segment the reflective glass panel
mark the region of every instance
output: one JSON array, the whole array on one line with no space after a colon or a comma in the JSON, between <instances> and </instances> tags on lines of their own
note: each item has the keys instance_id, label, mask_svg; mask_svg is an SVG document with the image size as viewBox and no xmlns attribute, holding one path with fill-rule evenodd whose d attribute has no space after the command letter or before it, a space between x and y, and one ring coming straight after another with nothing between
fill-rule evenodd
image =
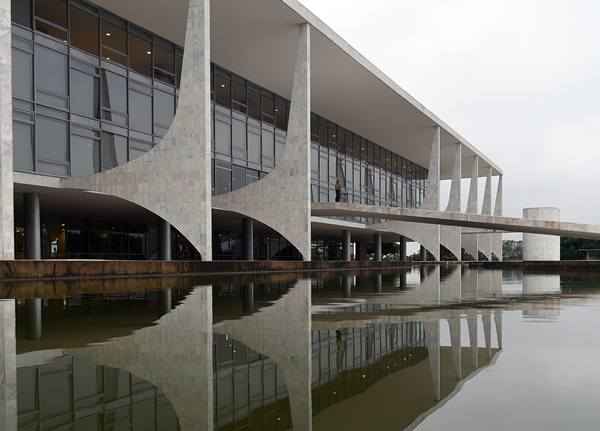
<instances>
[{"instance_id":1,"label":"reflective glass panel","mask_svg":"<svg viewBox=\"0 0 600 431\"><path fill-rule=\"evenodd\" d=\"M99 95L99 82L98 78L74 69L71 69L71 112L84 116L94 118L98 118Z\"/></svg>"},{"instance_id":2,"label":"reflective glass panel","mask_svg":"<svg viewBox=\"0 0 600 431\"><path fill-rule=\"evenodd\" d=\"M152 100L151 96L135 91L130 91L129 94L130 120L130 127L131 129L149 134L152 134Z\"/></svg>"},{"instance_id":3,"label":"reflective glass panel","mask_svg":"<svg viewBox=\"0 0 600 431\"><path fill-rule=\"evenodd\" d=\"M12 53L12 60L13 72L12 76L13 80L13 97L22 98L28 100L33 100L33 56L29 53L13 48Z\"/></svg>"},{"instance_id":4,"label":"reflective glass panel","mask_svg":"<svg viewBox=\"0 0 600 431\"><path fill-rule=\"evenodd\" d=\"M64 162L68 162L68 150L67 139L68 135L66 122L48 117L38 115L36 119L37 140L38 142L37 149L39 158L46 161Z\"/></svg>"},{"instance_id":5,"label":"reflective glass panel","mask_svg":"<svg viewBox=\"0 0 600 431\"><path fill-rule=\"evenodd\" d=\"M67 4L66 0L35 0L35 8L36 20L36 28L37 30L62 40L66 41L67 37Z\"/></svg>"},{"instance_id":6,"label":"reflective glass panel","mask_svg":"<svg viewBox=\"0 0 600 431\"><path fill-rule=\"evenodd\" d=\"M72 46L89 52L98 55L99 49L99 20L98 16L81 8L72 5L70 9L71 21L70 29Z\"/></svg>"},{"instance_id":7,"label":"reflective glass panel","mask_svg":"<svg viewBox=\"0 0 600 431\"><path fill-rule=\"evenodd\" d=\"M129 61L131 69L145 76L152 76L152 44L150 40L130 33L129 40Z\"/></svg>"},{"instance_id":8,"label":"reflective glass panel","mask_svg":"<svg viewBox=\"0 0 600 431\"><path fill-rule=\"evenodd\" d=\"M71 176L84 176L93 174L99 172L100 168L100 141L89 137L85 137L77 135L71 135Z\"/></svg>"},{"instance_id":9,"label":"reflective glass panel","mask_svg":"<svg viewBox=\"0 0 600 431\"><path fill-rule=\"evenodd\" d=\"M102 169L105 170L110 169L127 162L127 138L123 136L105 132L102 135L102 145L101 149Z\"/></svg>"},{"instance_id":10,"label":"reflective glass panel","mask_svg":"<svg viewBox=\"0 0 600 431\"><path fill-rule=\"evenodd\" d=\"M31 11L32 13L31 4L31 0L12 0L12 21L16 23L31 28Z\"/></svg>"},{"instance_id":11,"label":"reflective glass panel","mask_svg":"<svg viewBox=\"0 0 600 431\"><path fill-rule=\"evenodd\" d=\"M30 171L34 171L34 163L33 156L34 152L33 147L33 125L15 121L13 124L14 156L14 170Z\"/></svg>"},{"instance_id":12,"label":"reflective glass panel","mask_svg":"<svg viewBox=\"0 0 600 431\"><path fill-rule=\"evenodd\" d=\"M127 64L127 33L125 24L117 21L109 20L105 18L102 21L102 44L103 46L102 55L105 59L125 65Z\"/></svg>"},{"instance_id":13,"label":"reflective glass panel","mask_svg":"<svg viewBox=\"0 0 600 431\"><path fill-rule=\"evenodd\" d=\"M36 48L36 76L37 96L38 102L52 106L67 108L67 91L68 79L67 58L64 54L38 45Z\"/></svg>"}]
</instances>

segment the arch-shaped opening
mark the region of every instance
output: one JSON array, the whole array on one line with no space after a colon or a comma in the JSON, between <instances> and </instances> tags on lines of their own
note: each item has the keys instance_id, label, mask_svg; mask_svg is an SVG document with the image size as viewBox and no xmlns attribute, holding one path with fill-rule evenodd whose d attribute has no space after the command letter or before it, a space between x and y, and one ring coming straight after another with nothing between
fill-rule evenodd
<instances>
[{"instance_id":1,"label":"arch-shaped opening","mask_svg":"<svg viewBox=\"0 0 600 431\"><path fill-rule=\"evenodd\" d=\"M236 212L213 209L212 217L213 237L213 260L248 260L247 252L248 242L252 240L253 260L302 260L302 256L299 250L284 237L280 232L261 222ZM251 238L247 230L248 221L252 222L253 234Z\"/></svg>"},{"instance_id":2,"label":"arch-shaped opening","mask_svg":"<svg viewBox=\"0 0 600 431\"><path fill-rule=\"evenodd\" d=\"M16 258L25 258L25 239L28 234L25 229L26 208L25 203L25 194L35 193L39 196L40 206L41 255L42 259L89 259L118 260L159 260L165 257L161 255L162 227L166 221L157 214L130 201L117 197L100 193L74 190L42 188L20 185L15 186L15 204ZM202 260L202 256L175 226L171 226L171 258L178 260Z\"/></svg>"}]
</instances>

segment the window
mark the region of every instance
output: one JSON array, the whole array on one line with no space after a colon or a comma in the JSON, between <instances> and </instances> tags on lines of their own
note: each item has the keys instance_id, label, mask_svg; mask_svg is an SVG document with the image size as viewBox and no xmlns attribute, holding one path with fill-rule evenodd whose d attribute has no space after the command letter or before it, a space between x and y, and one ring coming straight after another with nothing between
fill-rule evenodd
<instances>
[{"instance_id":1,"label":"window","mask_svg":"<svg viewBox=\"0 0 600 431\"><path fill-rule=\"evenodd\" d=\"M261 144L260 129L256 125L248 123L248 143L248 159L249 165L257 168L260 167L261 157Z\"/></svg>"},{"instance_id":2,"label":"window","mask_svg":"<svg viewBox=\"0 0 600 431\"><path fill-rule=\"evenodd\" d=\"M67 0L35 0L36 30L42 32L59 39L65 41L67 40Z\"/></svg>"},{"instance_id":3,"label":"window","mask_svg":"<svg viewBox=\"0 0 600 431\"><path fill-rule=\"evenodd\" d=\"M289 107L289 103L285 100L279 97L276 98L275 113L275 123L277 128L281 130L287 130L288 125Z\"/></svg>"},{"instance_id":4,"label":"window","mask_svg":"<svg viewBox=\"0 0 600 431\"><path fill-rule=\"evenodd\" d=\"M216 69L214 75L215 87L216 103L221 106L229 108L231 105L231 97L230 93L231 85L231 80L229 76L222 71Z\"/></svg>"},{"instance_id":5,"label":"window","mask_svg":"<svg viewBox=\"0 0 600 431\"><path fill-rule=\"evenodd\" d=\"M33 101L33 57L30 53L17 49L13 48L12 53L12 60L13 71L12 75L13 81L13 97L24 99L29 101Z\"/></svg>"},{"instance_id":6,"label":"window","mask_svg":"<svg viewBox=\"0 0 600 431\"><path fill-rule=\"evenodd\" d=\"M37 101L46 105L58 107L66 109L68 100L67 87L68 80L67 57L61 53L39 45L36 48L36 73Z\"/></svg>"},{"instance_id":7,"label":"window","mask_svg":"<svg viewBox=\"0 0 600 431\"><path fill-rule=\"evenodd\" d=\"M102 170L110 169L127 162L127 139L126 137L106 132L102 132L102 146L101 148Z\"/></svg>"},{"instance_id":8,"label":"window","mask_svg":"<svg viewBox=\"0 0 600 431\"><path fill-rule=\"evenodd\" d=\"M99 172L100 168L100 139L97 132L73 127L71 137L71 176L84 176L93 174Z\"/></svg>"},{"instance_id":9,"label":"window","mask_svg":"<svg viewBox=\"0 0 600 431\"><path fill-rule=\"evenodd\" d=\"M233 164L232 175L232 190L236 190L241 188L244 187L246 178L245 179L246 173L246 168L234 165Z\"/></svg>"},{"instance_id":10,"label":"window","mask_svg":"<svg viewBox=\"0 0 600 431\"><path fill-rule=\"evenodd\" d=\"M248 116L256 120L260 120L260 98L258 89L249 85L247 90L248 110Z\"/></svg>"},{"instance_id":11,"label":"window","mask_svg":"<svg viewBox=\"0 0 600 431\"><path fill-rule=\"evenodd\" d=\"M228 110L219 106L215 110L215 128L214 132L215 136L215 153L231 157L231 119L228 113Z\"/></svg>"},{"instance_id":12,"label":"window","mask_svg":"<svg viewBox=\"0 0 600 431\"><path fill-rule=\"evenodd\" d=\"M127 79L124 77L102 69L103 80L102 78L102 97L103 119L113 122L120 125L127 125Z\"/></svg>"},{"instance_id":13,"label":"window","mask_svg":"<svg viewBox=\"0 0 600 431\"><path fill-rule=\"evenodd\" d=\"M273 168L275 161L275 151L274 130L267 125L264 125L262 129L262 162L263 168Z\"/></svg>"},{"instance_id":14,"label":"window","mask_svg":"<svg viewBox=\"0 0 600 431\"><path fill-rule=\"evenodd\" d=\"M147 142L135 139L130 139L130 160L136 159L140 157L147 152L151 150L153 146L152 142Z\"/></svg>"},{"instance_id":15,"label":"window","mask_svg":"<svg viewBox=\"0 0 600 431\"><path fill-rule=\"evenodd\" d=\"M232 154L234 159L240 162L245 163L247 159L247 155L246 138L247 134L246 125L246 120L244 117L234 113L232 120Z\"/></svg>"},{"instance_id":16,"label":"window","mask_svg":"<svg viewBox=\"0 0 600 431\"><path fill-rule=\"evenodd\" d=\"M79 7L72 4L70 9L71 19L70 31L71 37L71 42L72 46L78 48L96 55L99 53L99 19L96 14Z\"/></svg>"},{"instance_id":17,"label":"window","mask_svg":"<svg viewBox=\"0 0 600 431\"><path fill-rule=\"evenodd\" d=\"M232 95L233 109L240 112L245 113L247 112L247 103L246 82L242 79L234 76L232 82Z\"/></svg>"},{"instance_id":18,"label":"window","mask_svg":"<svg viewBox=\"0 0 600 431\"><path fill-rule=\"evenodd\" d=\"M261 103L262 121L270 124L274 124L274 99L272 94L267 92L262 92L261 97Z\"/></svg>"},{"instance_id":19,"label":"window","mask_svg":"<svg viewBox=\"0 0 600 431\"><path fill-rule=\"evenodd\" d=\"M174 105L174 95L158 90L154 90L154 134L163 137L167 132L173 120L175 108Z\"/></svg>"},{"instance_id":20,"label":"window","mask_svg":"<svg viewBox=\"0 0 600 431\"><path fill-rule=\"evenodd\" d=\"M156 79L173 84L175 84L175 66L174 47L170 43L157 38L154 38L154 57L155 61L154 70L154 75Z\"/></svg>"},{"instance_id":21,"label":"window","mask_svg":"<svg viewBox=\"0 0 600 431\"><path fill-rule=\"evenodd\" d=\"M127 65L127 32L125 23L115 18L110 20L105 17L102 20L102 56L107 60L115 62L123 65Z\"/></svg>"},{"instance_id":22,"label":"window","mask_svg":"<svg viewBox=\"0 0 600 431\"><path fill-rule=\"evenodd\" d=\"M32 11L31 8L31 0L12 0L12 21L20 25L25 26L31 28L32 17L31 16Z\"/></svg>"},{"instance_id":23,"label":"window","mask_svg":"<svg viewBox=\"0 0 600 431\"><path fill-rule=\"evenodd\" d=\"M59 119L37 115L36 122L36 133L39 168L40 171L48 174L63 176L67 175L68 155L68 142L67 123Z\"/></svg>"},{"instance_id":24,"label":"window","mask_svg":"<svg viewBox=\"0 0 600 431\"><path fill-rule=\"evenodd\" d=\"M15 120L13 124L14 156L14 169L20 171L34 171L33 126L33 122L18 121L19 114L15 114Z\"/></svg>"},{"instance_id":25,"label":"window","mask_svg":"<svg viewBox=\"0 0 600 431\"><path fill-rule=\"evenodd\" d=\"M129 94L129 107L130 129L152 135L152 103L151 90L150 88L135 84L131 84Z\"/></svg>"},{"instance_id":26,"label":"window","mask_svg":"<svg viewBox=\"0 0 600 431\"><path fill-rule=\"evenodd\" d=\"M80 115L92 118L99 118L99 77L76 69L71 69L71 112Z\"/></svg>"},{"instance_id":27,"label":"window","mask_svg":"<svg viewBox=\"0 0 600 431\"><path fill-rule=\"evenodd\" d=\"M175 68L177 83L176 83L178 88L180 87L181 83L182 72L183 60L183 53L181 50L177 49L175 53Z\"/></svg>"},{"instance_id":28,"label":"window","mask_svg":"<svg viewBox=\"0 0 600 431\"><path fill-rule=\"evenodd\" d=\"M152 77L152 44L150 40L141 35L130 34L129 39L129 60L131 69L145 76Z\"/></svg>"},{"instance_id":29,"label":"window","mask_svg":"<svg viewBox=\"0 0 600 431\"><path fill-rule=\"evenodd\" d=\"M216 195L227 193L231 191L231 163L225 162L219 160L215 160L215 175L214 186Z\"/></svg>"},{"instance_id":30,"label":"window","mask_svg":"<svg viewBox=\"0 0 600 431\"><path fill-rule=\"evenodd\" d=\"M246 185L251 184L258 181L259 179L259 172L251 169L246 169Z\"/></svg>"}]
</instances>

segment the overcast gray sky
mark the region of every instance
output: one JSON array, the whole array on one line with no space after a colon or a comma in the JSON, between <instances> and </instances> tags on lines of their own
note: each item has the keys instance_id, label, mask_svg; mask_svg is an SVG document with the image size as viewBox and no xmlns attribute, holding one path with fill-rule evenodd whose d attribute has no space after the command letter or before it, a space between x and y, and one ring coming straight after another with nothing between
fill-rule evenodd
<instances>
[{"instance_id":1,"label":"overcast gray sky","mask_svg":"<svg viewBox=\"0 0 600 431\"><path fill-rule=\"evenodd\" d=\"M358 6L346 0L300 0L378 67L500 165L504 171L505 215L520 216L523 206L556 206L561 208L563 220L600 224L600 182L598 178L600 155L600 35L600 2L592 0L512 0L492 1L468 0L370 0Z\"/></svg>"}]
</instances>

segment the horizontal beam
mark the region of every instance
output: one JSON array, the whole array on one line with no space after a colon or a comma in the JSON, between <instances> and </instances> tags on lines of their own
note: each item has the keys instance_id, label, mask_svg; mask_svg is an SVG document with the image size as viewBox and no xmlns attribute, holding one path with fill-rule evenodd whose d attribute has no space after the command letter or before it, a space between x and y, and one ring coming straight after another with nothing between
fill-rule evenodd
<instances>
[{"instance_id":1,"label":"horizontal beam","mask_svg":"<svg viewBox=\"0 0 600 431\"><path fill-rule=\"evenodd\" d=\"M363 217L390 220L396 220L429 224L486 229L493 229L507 232L530 233L589 239L600 239L600 225L593 225L550 221L534 220L486 215L458 213L419 209L395 208L343 203L312 203L312 215L320 217Z\"/></svg>"}]
</instances>

